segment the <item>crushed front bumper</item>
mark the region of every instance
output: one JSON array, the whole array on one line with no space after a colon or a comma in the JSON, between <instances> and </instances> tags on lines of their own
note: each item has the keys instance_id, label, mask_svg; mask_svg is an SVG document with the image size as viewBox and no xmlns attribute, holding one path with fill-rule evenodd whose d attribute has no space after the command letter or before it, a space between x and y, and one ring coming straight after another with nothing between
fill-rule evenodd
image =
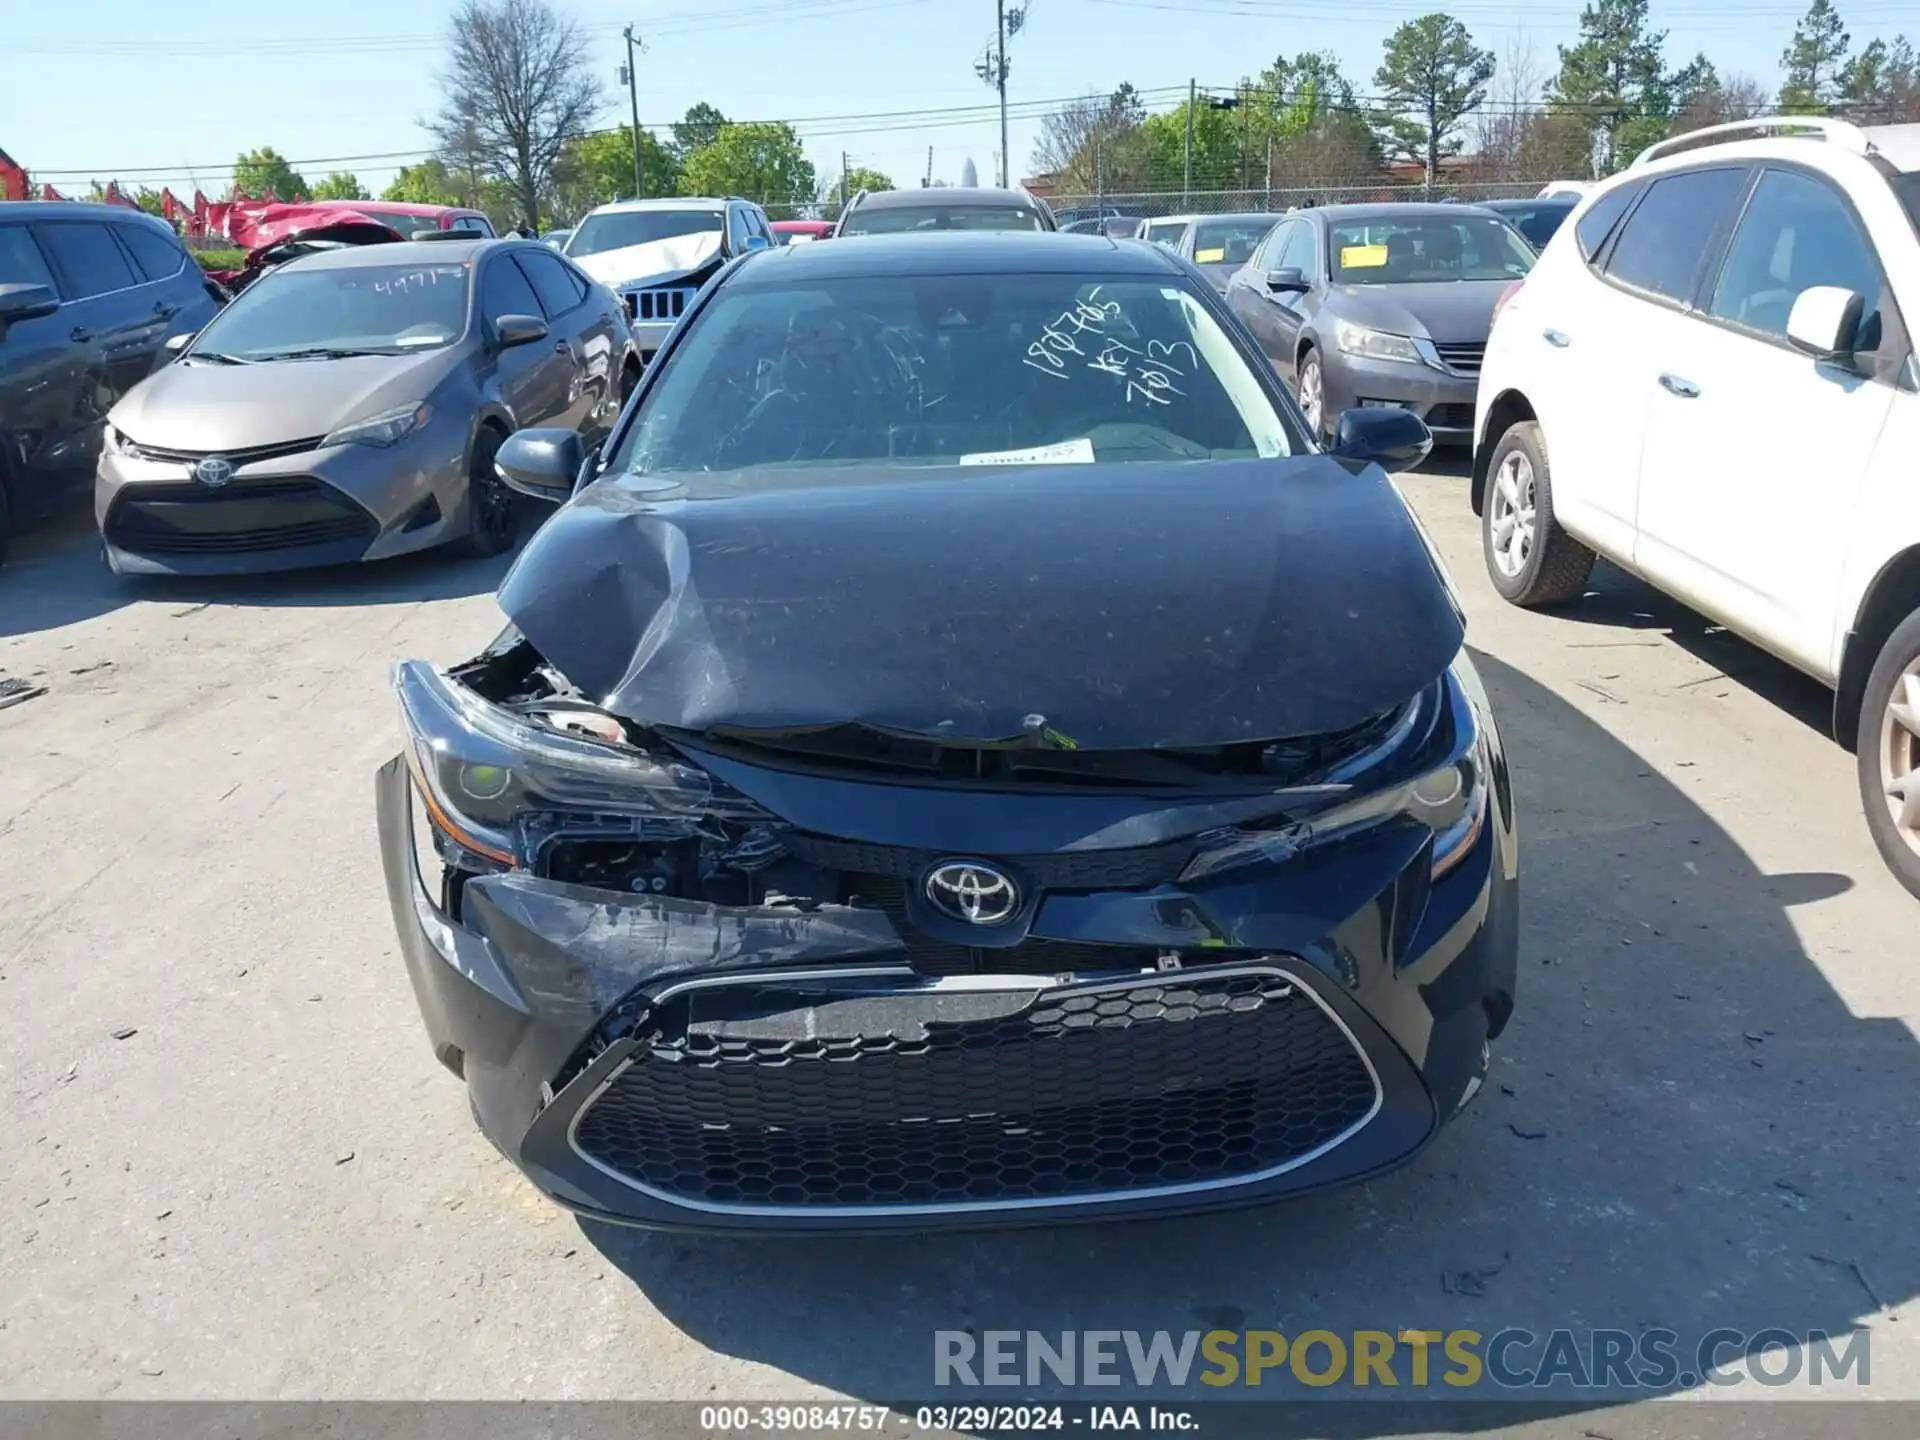
<instances>
[{"instance_id":1,"label":"crushed front bumper","mask_svg":"<svg viewBox=\"0 0 1920 1440\"><path fill-rule=\"evenodd\" d=\"M594 889L509 872L466 881L456 922L421 878L410 776L398 758L377 776L379 822L387 884L405 960L436 1055L465 1078L481 1128L548 1196L577 1211L618 1223L712 1231L880 1231L1108 1219L1236 1206L1356 1180L1411 1157L1473 1093L1512 1005L1516 963L1517 859L1503 760L1486 829L1463 864L1429 884L1427 831L1391 825L1289 859L1182 885L1046 896L1032 936L1072 970L932 975L916 967L912 941L883 910L735 908Z\"/></svg>"}]
</instances>

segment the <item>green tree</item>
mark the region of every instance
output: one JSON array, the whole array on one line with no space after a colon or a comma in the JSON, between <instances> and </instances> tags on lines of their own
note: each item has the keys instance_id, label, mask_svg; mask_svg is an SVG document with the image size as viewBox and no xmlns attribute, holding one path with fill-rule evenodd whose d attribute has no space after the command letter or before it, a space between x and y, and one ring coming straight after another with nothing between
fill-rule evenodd
<instances>
[{"instance_id":1,"label":"green tree","mask_svg":"<svg viewBox=\"0 0 1920 1440\"><path fill-rule=\"evenodd\" d=\"M1826 110L1839 95L1839 83L1850 45L1850 38L1830 0L1814 0L1796 27L1792 40L1780 58L1785 77L1779 96L1780 108L1789 113L1817 113Z\"/></svg>"},{"instance_id":2,"label":"green tree","mask_svg":"<svg viewBox=\"0 0 1920 1440\"><path fill-rule=\"evenodd\" d=\"M843 196L850 197L862 191L887 191L897 187L889 176L871 168L852 166L838 179L825 182L820 200L825 213L824 218L837 219L841 206Z\"/></svg>"},{"instance_id":3,"label":"green tree","mask_svg":"<svg viewBox=\"0 0 1920 1440\"><path fill-rule=\"evenodd\" d=\"M355 175L349 172L331 172L313 187L310 198L317 200L332 199L343 200L367 200L373 198Z\"/></svg>"},{"instance_id":4,"label":"green tree","mask_svg":"<svg viewBox=\"0 0 1920 1440\"><path fill-rule=\"evenodd\" d=\"M1241 147L1235 112L1212 98L1201 98L1192 113L1191 177L1194 191L1225 189L1238 182ZM1149 116L1141 127L1147 186L1152 189L1186 189L1189 106L1184 102L1174 110Z\"/></svg>"},{"instance_id":5,"label":"green tree","mask_svg":"<svg viewBox=\"0 0 1920 1440\"><path fill-rule=\"evenodd\" d=\"M1579 40L1572 46L1559 46L1560 70L1546 90L1549 107L1555 114L1584 120L1588 138L1586 167L1595 164L1603 176L1625 165L1643 147L1666 136L1673 113L1673 78L1666 73L1663 55L1665 33L1647 30L1648 0L1594 0L1582 11Z\"/></svg>"},{"instance_id":6,"label":"green tree","mask_svg":"<svg viewBox=\"0 0 1920 1440\"><path fill-rule=\"evenodd\" d=\"M1437 179L1440 159L1458 153L1464 143L1463 120L1483 103L1495 65L1494 53L1476 47L1466 26L1451 16L1435 12L1404 23L1384 42L1385 56L1374 78L1385 106L1377 124L1385 148L1422 164L1429 186Z\"/></svg>"},{"instance_id":7,"label":"green tree","mask_svg":"<svg viewBox=\"0 0 1920 1440\"><path fill-rule=\"evenodd\" d=\"M689 108L682 120L671 127L672 135L671 150L676 163L682 166L697 151L715 143L723 129L731 123L717 108L703 101Z\"/></svg>"},{"instance_id":8,"label":"green tree","mask_svg":"<svg viewBox=\"0 0 1920 1440\"><path fill-rule=\"evenodd\" d=\"M430 158L412 166L401 167L393 180L383 191L381 197L385 201L415 204L450 205L458 203L452 179L444 162L436 158Z\"/></svg>"},{"instance_id":9,"label":"green tree","mask_svg":"<svg viewBox=\"0 0 1920 1440\"><path fill-rule=\"evenodd\" d=\"M682 195L740 195L768 205L811 200L818 190L815 169L805 157L798 135L785 123L725 124L712 141L693 151L682 168L679 188Z\"/></svg>"},{"instance_id":10,"label":"green tree","mask_svg":"<svg viewBox=\"0 0 1920 1440\"><path fill-rule=\"evenodd\" d=\"M565 144L554 169L554 185L564 213L576 216L596 206L634 195L632 127L624 126L614 130L578 137ZM669 150L649 130L640 130L641 197L675 194L679 171Z\"/></svg>"},{"instance_id":11,"label":"green tree","mask_svg":"<svg viewBox=\"0 0 1920 1440\"><path fill-rule=\"evenodd\" d=\"M1891 43L1875 38L1844 66L1838 81L1841 101L1863 119L1878 124L1920 120L1920 66L1912 46L1904 36L1897 36Z\"/></svg>"},{"instance_id":12,"label":"green tree","mask_svg":"<svg viewBox=\"0 0 1920 1440\"><path fill-rule=\"evenodd\" d=\"M233 183L249 196L259 196L270 190L282 201L309 194L308 182L273 147L267 146L237 156L233 171Z\"/></svg>"}]
</instances>

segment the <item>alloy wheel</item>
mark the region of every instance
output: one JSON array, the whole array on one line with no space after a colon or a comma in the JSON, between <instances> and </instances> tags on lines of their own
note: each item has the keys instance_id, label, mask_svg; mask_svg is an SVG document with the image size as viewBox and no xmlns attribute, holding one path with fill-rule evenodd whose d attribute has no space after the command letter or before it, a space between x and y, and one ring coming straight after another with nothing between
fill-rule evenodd
<instances>
[{"instance_id":1,"label":"alloy wheel","mask_svg":"<svg viewBox=\"0 0 1920 1440\"><path fill-rule=\"evenodd\" d=\"M1536 509L1536 488L1534 471L1530 459L1523 450L1515 449L1505 456L1496 472L1488 499L1491 554L1494 563L1503 577L1516 578L1523 573L1531 557L1535 535Z\"/></svg>"},{"instance_id":2,"label":"alloy wheel","mask_svg":"<svg viewBox=\"0 0 1920 1440\"><path fill-rule=\"evenodd\" d=\"M1310 358L1301 365L1298 386L1298 400L1313 433L1316 437L1324 433L1323 424L1324 392L1320 365L1317 360Z\"/></svg>"},{"instance_id":3,"label":"alloy wheel","mask_svg":"<svg viewBox=\"0 0 1920 1440\"><path fill-rule=\"evenodd\" d=\"M513 492L495 472L493 456L498 444L483 444L481 452L477 457L471 482L470 503L474 511L475 529L495 545L503 546L514 538L516 523Z\"/></svg>"},{"instance_id":4,"label":"alloy wheel","mask_svg":"<svg viewBox=\"0 0 1920 1440\"><path fill-rule=\"evenodd\" d=\"M1915 854L1920 854L1920 657L1916 657L1894 683L1882 721L1879 746L1880 780L1896 833Z\"/></svg>"}]
</instances>

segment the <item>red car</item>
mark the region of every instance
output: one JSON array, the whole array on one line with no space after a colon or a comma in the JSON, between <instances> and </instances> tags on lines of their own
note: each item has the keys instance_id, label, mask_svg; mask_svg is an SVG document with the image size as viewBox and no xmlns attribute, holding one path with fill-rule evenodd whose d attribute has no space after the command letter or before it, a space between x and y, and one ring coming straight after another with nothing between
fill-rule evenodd
<instances>
[{"instance_id":1,"label":"red car","mask_svg":"<svg viewBox=\"0 0 1920 1440\"><path fill-rule=\"evenodd\" d=\"M771 222L771 228L780 245L790 245L797 239L803 243L830 238L833 230L832 222L821 220L786 220Z\"/></svg>"},{"instance_id":2,"label":"red car","mask_svg":"<svg viewBox=\"0 0 1920 1440\"><path fill-rule=\"evenodd\" d=\"M477 210L458 207L385 201L356 201L331 202L389 225L407 238L417 229L455 230L490 237L496 234L486 214Z\"/></svg>"}]
</instances>

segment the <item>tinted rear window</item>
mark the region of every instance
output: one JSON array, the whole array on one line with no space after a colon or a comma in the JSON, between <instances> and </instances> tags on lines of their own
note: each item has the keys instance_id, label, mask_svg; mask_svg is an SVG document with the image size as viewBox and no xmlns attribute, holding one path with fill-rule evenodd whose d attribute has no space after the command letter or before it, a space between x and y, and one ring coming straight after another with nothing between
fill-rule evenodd
<instances>
[{"instance_id":1,"label":"tinted rear window","mask_svg":"<svg viewBox=\"0 0 1920 1440\"><path fill-rule=\"evenodd\" d=\"M1600 196L1576 224L1576 236L1583 259L1591 260L1600 250L1624 213L1641 191L1639 184L1625 184Z\"/></svg>"},{"instance_id":2,"label":"tinted rear window","mask_svg":"<svg viewBox=\"0 0 1920 1440\"><path fill-rule=\"evenodd\" d=\"M1016 206L945 206L929 204L878 208L858 208L850 214L842 228L842 235L887 234L941 230L986 231L1036 231L1045 229L1038 214L1032 209Z\"/></svg>"},{"instance_id":3,"label":"tinted rear window","mask_svg":"<svg viewBox=\"0 0 1920 1440\"><path fill-rule=\"evenodd\" d=\"M576 307L584 297L584 288L576 284L567 268L549 252L528 249L515 252L515 257L531 281L549 320L557 318Z\"/></svg>"},{"instance_id":4,"label":"tinted rear window","mask_svg":"<svg viewBox=\"0 0 1920 1440\"><path fill-rule=\"evenodd\" d=\"M68 298L83 298L130 287L138 283L131 266L106 225L97 223L54 222L40 226L40 238L49 249L65 277L69 289Z\"/></svg>"},{"instance_id":5,"label":"tinted rear window","mask_svg":"<svg viewBox=\"0 0 1920 1440\"><path fill-rule=\"evenodd\" d=\"M56 283L29 230L23 225L0 225L0 284L34 284L57 290Z\"/></svg>"},{"instance_id":6,"label":"tinted rear window","mask_svg":"<svg viewBox=\"0 0 1920 1440\"><path fill-rule=\"evenodd\" d=\"M154 226L129 224L118 227L121 237L149 281L169 278L177 274L184 268L187 258L183 248L169 236L163 234Z\"/></svg>"},{"instance_id":7,"label":"tinted rear window","mask_svg":"<svg viewBox=\"0 0 1920 1440\"><path fill-rule=\"evenodd\" d=\"M1748 177L1745 168L1721 168L1674 174L1652 182L1645 197L1629 217L1607 260L1606 273L1623 284L1683 303L1692 299L1707 252L1701 241L1716 231L1743 193Z\"/></svg>"}]
</instances>

